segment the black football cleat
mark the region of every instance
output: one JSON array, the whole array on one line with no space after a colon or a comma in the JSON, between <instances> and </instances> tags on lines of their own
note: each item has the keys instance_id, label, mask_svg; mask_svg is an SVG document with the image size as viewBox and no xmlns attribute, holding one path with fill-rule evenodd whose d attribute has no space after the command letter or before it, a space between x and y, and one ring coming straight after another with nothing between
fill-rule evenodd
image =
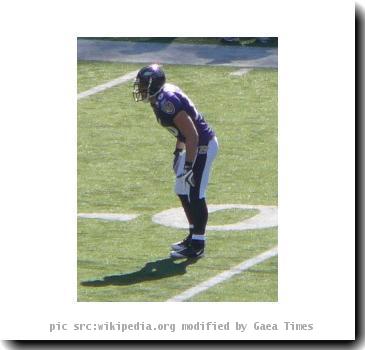
<instances>
[{"instance_id":1,"label":"black football cleat","mask_svg":"<svg viewBox=\"0 0 365 350\"><path fill-rule=\"evenodd\" d=\"M179 251L185 249L191 245L191 240L192 240L190 235L183 240L179 242L177 242L171 245L171 249L174 251Z\"/></svg>"},{"instance_id":2,"label":"black football cleat","mask_svg":"<svg viewBox=\"0 0 365 350\"><path fill-rule=\"evenodd\" d=\"M170 257L173 258L177 259L188 258L200 258L204 256L204 247L203 247L199 249L195 249L190 246L187 247L187 248L177 251L173 251L170 253Z\"/></svg>"}]
</instances>

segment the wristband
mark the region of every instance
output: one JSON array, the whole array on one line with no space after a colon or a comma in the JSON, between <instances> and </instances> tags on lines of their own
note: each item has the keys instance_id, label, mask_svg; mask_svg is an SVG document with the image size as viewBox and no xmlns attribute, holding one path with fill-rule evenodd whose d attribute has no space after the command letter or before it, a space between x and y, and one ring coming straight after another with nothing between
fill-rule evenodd
<instances>
[{"instance_id":1,"label":"wristband","mask_svg":"<svg viewBox=\"0 0 365 350\"><path fill-rule=\"evenodd\" d=\"M182 151L183 153L183 149L176 148L174 152L173 153L175 156L181 153Z\"/></svg>"}]
</instances>

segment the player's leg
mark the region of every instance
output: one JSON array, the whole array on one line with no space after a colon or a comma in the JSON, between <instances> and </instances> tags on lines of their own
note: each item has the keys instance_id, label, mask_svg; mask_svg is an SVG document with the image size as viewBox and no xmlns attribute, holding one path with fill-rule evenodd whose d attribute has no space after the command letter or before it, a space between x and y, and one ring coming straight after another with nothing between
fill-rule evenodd
<instances>
[{"instance_id":1,"label":"player's leg","mask_svg":"<svg viewBox=\"0 0 365 350\"><path fill-rule=\"evenodd\" d=\"M191 199L190 206L193 216L194 229L193 234L191 238L191 243L192 247L197 251L204 250L205 246L205 241L206 237L205 232L208 219L208 209L206 203L205 198L192 197Z\"/></svg>"},{"instance_id":2,"label":"player's leg","mask_svg":"<svg viewBox=\"0 0 365 350\"><path fill-rule=\"evenodd\" d=\"M180 180L181 179L176 179L175 188L175 192L178 196L180 200L185 213L187 219L189 223L189 232L187 236L182 240L178 242L172 244L171 247L174 250L181 250L186 248L190 243L194 228L192 215L190 206L188 192L189 194L189 189L185 182ZM177 163L174 169L176 174L182 173L184 167L186 151L180 153Z\"/></svg>"},{"instance_id":3,"label":"player's leg","mask_svg":"<svg viewBox=\"0 0 365 350\"><path fill-rule=\"evenodd\" d=\"M180 200L186 216L188 220L189 224L189 234L181 241L172 244L171 247L174 250L181 250L187 247L191 242L192 237L194 230L193 220L188 195L180 195L182 194L178 195L178 196Z\"/></svg>"},{"instance_id":4,"label":"player's leg","mask_svg":"<svg viewBox=\"0 0 365 350\"><path fill-rule=\"evenodd\" d=\"M208 147L200 147L193 169L194 173L194 179L196 183L195 187L189 187L189 200L188 211L194 226L191 239L191 245L185 249L177 252L172 252L171 256L176 258L193 257L198 257L203 256L205 245L205 241L206 237L205 232L208 219L208 211L205 196L213 161L217 155L218 149L218 143L215 137L209 143Z\"/></svg>"}]
</instances>

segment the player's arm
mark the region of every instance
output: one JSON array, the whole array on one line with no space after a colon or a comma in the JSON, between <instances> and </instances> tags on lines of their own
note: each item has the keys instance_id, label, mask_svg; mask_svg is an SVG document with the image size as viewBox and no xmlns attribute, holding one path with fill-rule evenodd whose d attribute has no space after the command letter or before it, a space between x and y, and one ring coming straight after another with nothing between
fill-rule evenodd
<instances>
[{"instance_id":1,"label":"player's arm","mask_svg":"<svg viewBox=\"0 0 365 350\"><path fill-rule=\"evenodd\" d=\"M177 138L175 150L179 150L180 151L184 150L185 147L185 143L181 141L178 139Z\"/></svg>"},{"instance_id":2,"label":"player's arm","mask_svg":"<svg viewBox=\"0 0 365 350\"><path fill-rule=\"evenodd\" d=\"M174 155L173 164L173 170L177 176L177 174L179 165L179 160L181 155L185 148L185 143L177 139L176 144L175 150L173 154Z\"/></svg>"},{"instance_id":3,"label":"player's arm","mask_svg":"<svg viewBox=\"0 0 365 350\"><path fill-rule=\"evenodd\" d=\"M191 186L195 186L195 181L193 171L193 163L196 157L199 138L197 131L194 124L191 119L186 113L185 111L180 111L174 118L174 122L181 132L185 138L185 144L186 154L185 161L184 170L182 174L177 174L177 177L182 179L187 182Z\"/></svg>"},{"instance_id":4,"label":"player's arm","mask_svg":"<svg viewBox=\"0 0 365 350\"><path fill-rule=\"evenodd\" d=\"M186 159L186 163L192 164L194 162L197 152L199 137L197 131L193 122L186 112L182 110L173 119L174 123L179 129L185 138Z\"/></svg>"}]
</instances>

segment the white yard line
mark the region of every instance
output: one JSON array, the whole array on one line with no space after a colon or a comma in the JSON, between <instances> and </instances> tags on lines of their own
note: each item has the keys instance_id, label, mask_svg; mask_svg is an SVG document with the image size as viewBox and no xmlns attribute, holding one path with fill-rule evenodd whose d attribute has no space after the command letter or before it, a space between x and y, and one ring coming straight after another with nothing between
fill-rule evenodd
<instances>
[{"instance_id":1,"label":"white yard line","mask_svg":"<svg viewBox=\"0 0 365 350\"><path fill-rule=\"evenodd\" d=\"M101 213L78 213L77 216L81 218L92 219L96 219L110 221L129 221L133 220L138 217L138 214L121 214Z\"/></svg>"},{"instance_id":2,"label":"white yard line","mask_svg":"<svg viewBox=\"0 0 365 350\"><path fill-rule=\"evenodd\" d=\"M230 75L236 76L240 76L244 75L248 73L253 69L251 68L243 68L237 71L231 72Z\"/></svg>"},{"instance_id":3,"label":"white yard line","mask_svg":"<svg viewBox=\"0 0 365 350\"><path fill-rule=\"evenodd\" d=\"M82 99L105 90L124 83L135 78L138 72L138 70L131 72L118 78L92 88L86 91L79 93L77 97L78 100Z\"/></svg>"},{"instance_id":4,"label":"white yard line","mask_svg":"<svg viewBox=\"0 0 365 350\"><path fill-rule=\"evenodd\" d=\"M235 275L239 274L247 270L253 266L262 262L268 259L277 255L278 253L277 247L275 247L255 257L245 261L238 265L206 281L201 283L196 286L191 288L176 296L167 300L167 302L179 302L187 300L191 298L197 294L202 292L214 286L227 280Z\"/></svg>"}]
</instances>

